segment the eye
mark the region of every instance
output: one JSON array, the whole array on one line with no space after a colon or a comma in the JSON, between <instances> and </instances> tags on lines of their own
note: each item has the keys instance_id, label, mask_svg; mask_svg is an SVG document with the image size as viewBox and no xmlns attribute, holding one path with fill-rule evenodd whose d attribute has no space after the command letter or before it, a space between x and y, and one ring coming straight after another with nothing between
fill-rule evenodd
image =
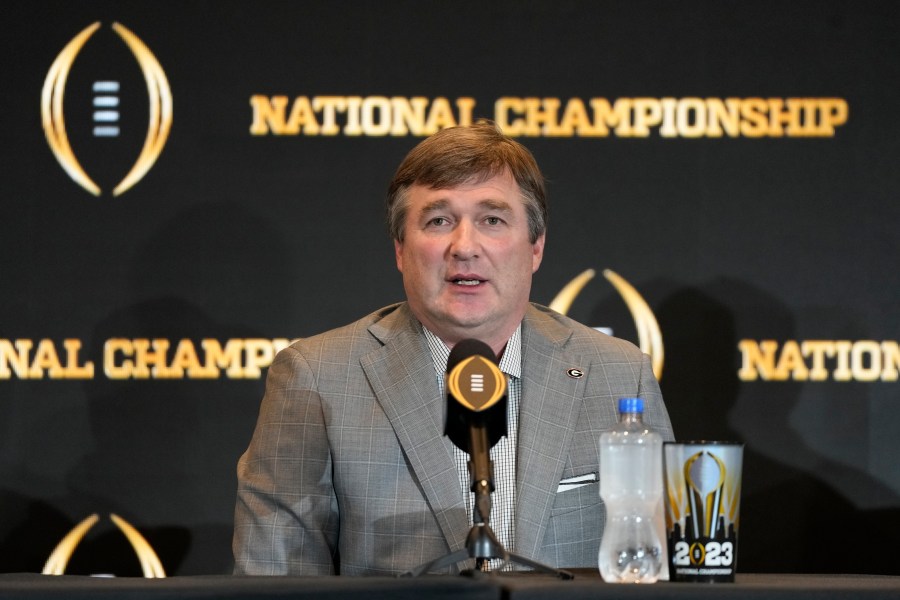
<instances>
[{"instance_id":1,"label":"eye","mask_svg":"<svg viewBox=\"0 0 900 600\"><path fill-rule=\"evenodd\" d=\"M485 218L485 223L492 226L499 225L503 223L503 220L499 217L494 216L490 216Z\"/></svg>"},{"instance_id":2,"label":"eye","mask_svg":"<svg viewBox=\"0 0 900 600\"><path fill-rule=\"evenodd\" d=\"M439 216L431 219L426 223L426 227L438 227L446 225L450 222L446 217Z\"/></svg>"}]
</instances>

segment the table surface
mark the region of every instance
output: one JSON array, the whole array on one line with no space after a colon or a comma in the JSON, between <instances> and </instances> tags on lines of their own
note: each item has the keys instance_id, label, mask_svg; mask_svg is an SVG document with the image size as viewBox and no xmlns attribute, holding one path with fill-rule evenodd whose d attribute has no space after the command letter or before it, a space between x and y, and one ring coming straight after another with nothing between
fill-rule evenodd
<instances>
[{"instance_id":1,"label":"table surface","mask_svg":"<svg viewBox=\"0 0 900 600\"><path fill-rule=\"evenodd\" d=\"M400 599L433 600L560 600L638 598L670 599L709 598L808 600L876 598L897 600L900 596L900 577L872 575L738 574L735 583L720 584L661 582L650 585L617 585L605 583L594 570L574 570L575 579L564 581L545 575L529 574L484 575L476 577L450 576L424 576L416 578L370 577L257 577L221 575L172 577L161 579L127 578L103 578L72 575L54 576L26 573L0 575L0 598L55 599L119 598L157 600L168 598L184 600L218 598L240 599L261 598L358 598L362 600Z\"/></svg>"}]
</instances>

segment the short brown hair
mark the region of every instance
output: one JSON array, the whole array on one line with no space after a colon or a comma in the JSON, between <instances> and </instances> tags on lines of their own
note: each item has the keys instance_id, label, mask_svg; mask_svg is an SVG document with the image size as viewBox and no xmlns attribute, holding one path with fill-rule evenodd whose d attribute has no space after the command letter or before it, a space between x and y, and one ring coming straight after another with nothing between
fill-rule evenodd
<instances>
[{"instance_id":1,"label":"short brown hair","mask_svg":"<svg viewBox=\"0 0 900 600\"><path fill-rule=\"evenodd\" d=\"M470 126L458 126L444 129L427 138L410 151L398 168L389 186L387 200L387 218L389 231L393 240L402 241L408 205L407 194L409 188L416 184L436 189L447 189L468 183L484 181L508 169L520 188L528 218L530 242L534 243L546 231L547 217L546 195L543 177L531 152L521 144L503 134L499 127L491 121L482 120Z\"/></svg>"}]
</instances>

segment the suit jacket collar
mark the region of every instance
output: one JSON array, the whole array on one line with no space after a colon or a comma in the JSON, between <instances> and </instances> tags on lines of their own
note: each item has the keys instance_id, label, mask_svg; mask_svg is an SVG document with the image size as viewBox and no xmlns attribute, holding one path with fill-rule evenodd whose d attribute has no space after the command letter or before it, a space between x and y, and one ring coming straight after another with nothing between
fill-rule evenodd
<instances>
[{"instance_id":1,"label":"suit jacket collar","mask_svg":"<svg viewBox=\"0 0 900 600\"><path fill-rule=\"evenodd\" d=\"M471 526L467 519L451 444L443 435L443 424L446 399L441 397L436 380L433 362L425 342L421 326L404 302L369 327L368 331L384 345L361 358L362 367L371 384L377 400L390 421L412 471L452 551L464 547L466 537Z\"/></svg>"}]
</instances>

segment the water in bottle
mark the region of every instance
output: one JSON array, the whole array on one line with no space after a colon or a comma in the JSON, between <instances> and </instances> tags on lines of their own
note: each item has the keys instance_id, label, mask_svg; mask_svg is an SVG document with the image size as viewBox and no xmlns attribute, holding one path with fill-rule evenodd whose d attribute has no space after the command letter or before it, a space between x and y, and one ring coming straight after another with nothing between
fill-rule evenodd
<instances>
[{"instance_id":1,"label":"water in bottle","mask_svg":"<svg viewBox=\"0 0 900 600\"><path fill-rule=\"evenodd\" d=\"M641 398L624 398L619 400L619 422L614 429L601 434L599 455L600 477L600 494L605 503L607 515L598 558L599 570L604 581L618 583L653 583L658 579L663 559L661 543L653 518L662 499L662 437L642 424L643 402Z\"/></svg>"}]
</instances>

